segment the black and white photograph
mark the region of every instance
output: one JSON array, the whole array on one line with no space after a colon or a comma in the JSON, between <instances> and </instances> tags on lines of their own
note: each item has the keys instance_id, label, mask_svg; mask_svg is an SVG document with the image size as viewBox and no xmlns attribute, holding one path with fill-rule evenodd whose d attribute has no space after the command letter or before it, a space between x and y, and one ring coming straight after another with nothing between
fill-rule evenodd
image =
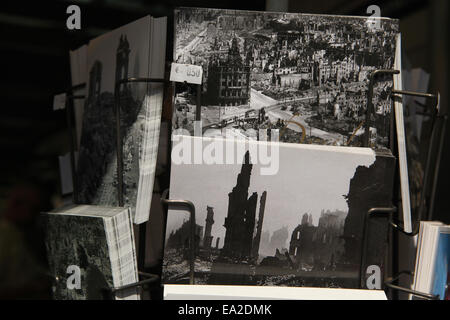
<instances>
[{"instance_id":1,"label":"black and white photograph","mask_svg":"<svg viewBox=\"0 0 450 320\"><path fill-rule=\"evenodd\" d=\"M185 199L193 202L196 209L195 260L195 284L293 286L359 288L359 277L364 215L373 205L388 205L395 159L389 153L380 154L369 148L332 147L328 146L279 143L279 170L277 174L261 175L262 164L252 154L251 143L260 147L267 142L235 140L234 147L238 149L244 146L245 151L237 164L172 164L170 197L174 199ZM168 211L163 268L163 282L167 284L186 284L189 280L189 213L174 209ZM384 239L387 227L375 228L370 242L376 247L372 247L367 261L384 271ZM183 136L179 143L194 144L199 138L204 148L214 139Z\"/></svg>"},{"instance_id":2,"label":"black and white photograph","mask_svg":"<svg viewBox=\"0 0 450 320\"><path fill-rule=\"evenodd\" d=\"M127 83L114 87L118 81L129 78L143 78L151 76L159 79L164 73L164 63L157 64L153 61L165 55L165 41L159 41L159 50L151 49L150 45L162 38L164 33L153 37L157 23L165 25L166 18L157 19L147 16L90 41L87 51L88 69L89 73L86 102L84 112L78 165L77 169L80 189L79 196L81 202L87 204L118 205L117 190L117 140L115 106L115 95L117 95L120 111L120 126L123 149L123 182L124 204L131 207L137 224L148 220L150 203L141 197L152 193L158 146L163 94L162 84L154 83Z\"/></svg>"},{"instance_id":3,"label":"black and white photograph","mask_svg":"<svg viewBox=\"0 0 450 320\"><path fill-rule=\"evenodd\" d=\"M447 249L436 238L450 227L450 204L449 47L450 0L237 0L136 0L0 1L2 83L0 93L1 169L0 182L0 300L132 300L168 302L151 303L171 318L196 319L237 314L277 316L279 312L300 316L307 310L298 303L282 303L281 309L275 300L450 300ZM270 303L222 304L223 300L264 300ZM335 317L338 310L348 314L350 308L319 308ZM23 309L8 302L14 316ZM96 308L103 316L116 308ZM307 302L314 314L318 314L316 304ZM82 309L67 308L69 314Z\"/></svg>"},{"instance_id":4,"label":"black and white photograph","mask_svg":"<svg viewBox=\"0 0 450 320\"><path fill-rule=\"evenodd\" d=\"M45 234L45 246L49 267L49 273L53 276L52 293L54 299L61 300L100 300L112 294L108 289L136 282L138 278L132 225L129 209L113 207L104 207L85 205L75 206L71 205L54 211L42 214L40 218L40 224ZM135 287L117 293L115 298L136 300L139 296Z\"/></svg>"},{"instance_id":5,"label":"black and white photograph","mask_svg":"<svg viewBox=\"0 0 450 320\"><path fill-rule=\"evenodd\" d=\"M400 28L396 19L322 15L191 8L179 8L175 13L175 33L174 62L198 65L203 67L203 80L201 94L201 117L204 136L226 136L225 131L233 136L245 139L260 140L258 129L280 129L280 142L342 146L362 146L362 138L366 129L365 125L368 83L371 72L377 69L391 69L394 63L396 40ZM377 148L386 148L389 142L391 110L389 94L393 78L382 78L375 83L374 106L370 127L371 137L370 146ZM176 92L173 125L175 129L186 129L193 135L197 99L196 90L186 85L179 85Z\"/></svg>"}]
</instances>

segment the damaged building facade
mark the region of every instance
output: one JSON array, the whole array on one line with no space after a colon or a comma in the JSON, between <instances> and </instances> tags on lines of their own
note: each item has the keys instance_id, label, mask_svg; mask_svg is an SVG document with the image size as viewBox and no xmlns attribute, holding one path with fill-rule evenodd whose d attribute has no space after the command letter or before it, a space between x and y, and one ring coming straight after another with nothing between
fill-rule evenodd
<instances>
[{"instance_id":1,"label":"damaged building facade","mask_svg":"<svg viewBox=\"0 0 450 320\"><path fill-rule=\"evenodd\" d=\"M344 241L342 238L344 228L346 213L342 211L331 212L322 210L317 227L312 224L312 217L306 213L303 215L301 224L296 227L292 233L289 248L289 254L292 259L298 268L309 268L309 266L314 266L314 269L334 269L344 252Z\"/></svg>"},{"instance_id":2,"label":"damaged building facade","mask_svg":"<svg viewBox=\"0 0 450 320\"><path fill-rule=\"evenodd\" d=\"M207 89L206 96L207 100L210 105L229 106L248 105L250 98L250 67L248 63L248 59L244 60L241 56L237 38L233 38L226 59L222 59L218 53L217 42L213 45L213 53L210 58L207 71Z\"/></svg>"},{"instance_id":3,"label":"damaged building facade","mask_svg":"<svg viewBox=\"0 0 450 320\"><path fill-rule=\"evenodd\" d=\"M224 241L224 246L221 252L221 256L224 257L247 261L257 257L262 231L262 225L267 192L263 192L260 201L260 208L259 212L258 223L256 223L256 211L258 199L258 195L255 191L249 198L249 190L251 173L253 165L250 162L250 155L247 150L241 169L241 171L238 175L236 185L228 195L229 199L228 204L228 210L224 225L226 231ZM256 235L254 238L255 230L256 226Z\"/></svg>"}]
</instances>

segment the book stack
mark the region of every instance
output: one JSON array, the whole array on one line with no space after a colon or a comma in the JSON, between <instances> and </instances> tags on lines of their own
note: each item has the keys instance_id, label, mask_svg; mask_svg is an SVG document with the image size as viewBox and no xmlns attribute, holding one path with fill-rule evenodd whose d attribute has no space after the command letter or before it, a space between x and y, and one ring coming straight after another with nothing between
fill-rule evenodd
<instances>
[{"instance_id":1,"label":"book stack","mask_svg":"<svg viewBox=\"0 0 450 320\"><path fill-rule=\"evenodd\" d=\"M53 297L58 300L103 299L111 296L111 289L138 282L136 255L130 210L126 208L83 205L72 205L67 207L42 214L41 219L42 226L45 233L45 240L50 272L55 280L53 287ZM139 299L139 295L135 288L118 291L115 295L116 299Z\"/></svg>"},{"instance_id":2,"label":"book stack","mask_svg":"<svg viewBox=\"0 0 450 320\"><path fill-rule=\"evenodd\" d=\"M449 300L448 292L450 268L450 226L439 222L422 221L420 225L417 248L416 261L414 276L414 282L413 287L415 291L435 295L441 300Z\"/></svg>"},{"instance_id":3,"label":"book stack","mask_svg":"<svg viewBox=\"0 0 450 320\"><path fill-rule=\"evenodd\" d=\"M88 78L87 65L87 45L84 45L74 50L71 50L69 54L70 56L71 82L72 86L75 87L86 83ZM77 150L79 148L80 144L82 128L82 121L84 106L84 99L74 99L74 114L75 122ZM77 95L86 95L86 87L78 89L73 93Z\"/></svg>"}]
</instances>

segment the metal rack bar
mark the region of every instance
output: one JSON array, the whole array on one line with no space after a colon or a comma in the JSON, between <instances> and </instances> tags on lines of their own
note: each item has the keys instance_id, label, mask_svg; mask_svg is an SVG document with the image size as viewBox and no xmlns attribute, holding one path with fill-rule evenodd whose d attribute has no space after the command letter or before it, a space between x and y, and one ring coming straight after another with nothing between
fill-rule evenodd
<instances>
[{"instance_id":1,"label":"metal rack bar","mask_svg":"<svg viewBox=\"0 0 450 320\"><path fill-rule=\"evenodd\" d=\"M438 115L439 111L439 95L430 94L426 93L421 93L409 91L397 90L392 90L392 94L394 94L390 97L394 100L396 95L405 95L421 97L435 100L436 104L434 106L431 110L432 122L432 132L428 150L427 158L425 163L424 178L421 195L420 203L417 220L420 222L424 216L424 212L426 207L426 200L429 183L431 167L432 163L432 151L436 137L437 133L436 124L436 119ZM407 232L397 223L391 221L390 223L393 228L405 234L405 235L414 236L418 234L419 230L419 223L413 224L413 232Z\"/></svg>"},{"instance_id":2,"label":"metal rack bar","mask_svg":"<svg viewBox=\"0 0 450 320\"><path fill-rule=\"evenodd\" d=\"M78 180L76 172L75 157L75 146L77 145L77 141L76 134L74 134L73 122L74 106L74 99L84 99L86 95L74 95L73 91L85 88L86 84L82 83L75 86L69 87L66 91L65 110L66 108L66 119L67 123L69 140L70 154L71 166L72 178L73 190L72 194L74 203L78 203L79 189Z\"/></svg>"},{"instance_id":3,"label":"metal rack bar","mask_svg":"<svg viewBox=\"0 0 450 320\"><path fill-rule=\"evenodd\" d=\"M445 115L438 115L437 118L442 121L441 131L439 139L439 144L436 158L437 160L434 170L433 181L431 189L430 199L430 203L429 207L428 216L427 215L428 220L432 220L432 215L434 211L434 207L436 191L440 165L444 143L448 117L445 113Z\"/></svg>"},{"instance_id":4,"label":"metal rack bar","mask_svg":"<svg viewBox=\"0 0 450 320\"><path fill-rule=\"evenodd\" d=\"M394 94L407 95L411 96L427 98L432 99L436 99L437 97L436 95L427 93L422 93L410 91L402 90L398 90L394 89L390 91L392 92L390 93Z\"/></svg>"},{"instance_id":5,"label":"metal rack bar","mask_svg":"<svg viewBox=\"0 0 450 320\"><path fill-rule=\"evenodd\" d=\"M399 74L401 72L399 70L379 69L373 71L369 76L369 83L367 97L366 118L365 125L364 146L369 148L370 144L370 131L371 119L371 115L374 114L373 99L375 80L376 77L382 74L386 74L391 75Z\"/></svg>"},{"instance_id":6,"label":"metal rack bar","mask_svg":"<svg viewBox=\"0 0 450 320\"><path fill-rule=\"evenodd\" d=\"M200 121L201 119L201 85L196 85L196 112L195 119L196 121Z\"/></svg>"},{"instance_id":7,"label":"metal rack bar","mask_svg":"<svg viewBox=\"0 0 450 320\"><path fill-rule=\"evenodd\" d=\"M138 242L139 246L138 245L137 259L137 263L140 269L144 270L145 268L145 258L146 246L147 224L145 223L141 223L143 224L139 224L138 228L139 228Z\"/></svg>"},{"instance_id":8,"label":"metal rack bar","mask_svg":"<svg viewBox=\"0 0 450 320\"><path fill-rule=\"evenodd\" d=\"M139 276L146 279L139 281L135 283L130 284L115 288L107 288L111 293L115 295L118 292L126 290L132 288L137 287L141 288L145 285L147 285L159 282L160 278L158 275L141 272L138 272Z\"/></svg>"},{"instance_id":9,"label":"metal rack bar","mask_svg":"<svg viewBox=\"0 0 450 320\"><path fill-rule=\"evenodd\" d=\"M418 296L425 299L430 300L439 300L439 295L436 295L419 292L415 290L410 289L401 287L393 284L398 281L401 275L406 274L413 276L413 273L412 273L408 271L401 271L394 277L390 278L385 282L385 286L393 290L395 290L411 294L415 296Z\"/></svg>"}]
</instances>

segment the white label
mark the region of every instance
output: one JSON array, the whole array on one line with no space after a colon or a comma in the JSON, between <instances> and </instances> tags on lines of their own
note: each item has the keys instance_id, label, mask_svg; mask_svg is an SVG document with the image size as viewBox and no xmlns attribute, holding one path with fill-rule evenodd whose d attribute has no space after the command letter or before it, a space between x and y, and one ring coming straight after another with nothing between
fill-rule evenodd
<instances>
[{"instance_id":1,"label":"white label","mask_svg":"<svg viewBox=\"0 0 450 320\"><path fill-rule=\"evenodd\" d=\"M202 84L202 77L203 71L201 66L186 64L172 63L170 77L170 81L179 82L184 82L196 84Z\"/></svg>"},{"instance_id":2,"label":"white label","mask_svg":"<svg viewBox=\"0 0 450 320\"><path fill-rule=\"evenodd\" d=\"M60 110L65 108L66 99L66 95L65 93L61 93L54 96L53 103L53 110Z\"/></svg>"}]
</instances>

